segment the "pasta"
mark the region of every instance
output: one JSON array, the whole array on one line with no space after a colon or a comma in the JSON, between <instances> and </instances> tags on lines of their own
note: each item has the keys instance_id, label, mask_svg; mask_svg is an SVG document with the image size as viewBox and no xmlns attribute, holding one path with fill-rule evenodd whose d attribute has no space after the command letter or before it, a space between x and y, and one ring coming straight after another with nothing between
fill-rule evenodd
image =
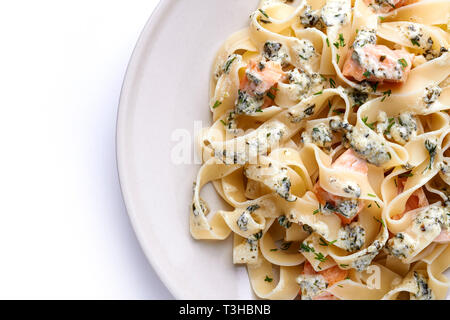
<instances>
[{"instance_id":1,"label":"pasta","mask_svg":"<svg viewBox=\"0 0 450 320\"><path fill-rule=\"evenodd\" d=\"M212 70L210 88L210 109L213 115L213 124L204 130L198 140L203 161L195 183L190 215L190 230L193 238L201 240L223 240L233 234L233 263L246 265L254 294L265 299L445 299L450 282L443 273L450 265L450 125L450 55L448 51L450 38L450 0L319 0L299 1L263 0L251 15L249 27L230 36L219 50ZM211 212L199 191L210 182L220 196L232 208Z\"/></svg>"}]
</instances>

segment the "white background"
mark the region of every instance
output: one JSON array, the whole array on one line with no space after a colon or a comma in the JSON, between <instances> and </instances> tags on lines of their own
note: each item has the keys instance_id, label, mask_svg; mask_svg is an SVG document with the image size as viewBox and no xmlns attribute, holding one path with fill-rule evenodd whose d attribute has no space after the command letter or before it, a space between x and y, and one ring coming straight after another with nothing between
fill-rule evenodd
<instances>
[{"instance_id":1,"label":"white background","mask_svg":"<svg viewBox=\"0 0 450 320\"><path fill-rule=\"evenodd\" d=\"M0 7L0 196L0 298L77 299L167 299L172 298L145 258L132 230L121 196L115 161L115 131L117 107L121 86L128 61L141 30L157 4L158 0L39 0L2 1Z\"/></svg>"}]
</instances>

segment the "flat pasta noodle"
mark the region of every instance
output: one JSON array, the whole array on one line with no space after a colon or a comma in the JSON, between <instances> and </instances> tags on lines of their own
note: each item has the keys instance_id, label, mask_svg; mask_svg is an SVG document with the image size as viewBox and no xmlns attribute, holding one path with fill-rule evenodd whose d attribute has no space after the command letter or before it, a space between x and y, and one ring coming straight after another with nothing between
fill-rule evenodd
<instances>
[{"instance_id":1,"label":"flat pasta noodle","mask_svg":"<svg viewBox=\"0 0 450 320\"><path fill-rule=\"evenodd\" d=\"M190 232L195 239L223 240L233 234L233 264L246 265L252 290L261 299L386 299L445 299L450 283L443 273L450 267L450 63L449 0L395 1L391 4L372 0L335 0L287 2L282 0L263 0L250 17L249 27L232 34L218 51L211 72L209 108L213 115L213 125L203 129L196 142L203 161L196 180L190 214ZM208 182L212 184L220 197L232 208L212 212L199 193Z\"/></svg>"}]
</instances>

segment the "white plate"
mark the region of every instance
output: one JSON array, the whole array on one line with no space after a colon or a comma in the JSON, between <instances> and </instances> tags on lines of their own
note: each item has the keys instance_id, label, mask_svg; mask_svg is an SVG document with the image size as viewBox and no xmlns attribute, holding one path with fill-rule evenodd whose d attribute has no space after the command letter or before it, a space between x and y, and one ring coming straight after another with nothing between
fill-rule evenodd
<instances>
[{"instance_id":1,"label":"white plate","mask_svg":"<svg viewBox=\"0 0 450 320\"><path fill-rule=\"evenodd\" d=\"M171 150L176 143L170 139L175 129L186 129L193 135L194 120L202 120L204 126L210 125L211 117L208 106L209 102L208 91L210 71L216 52L230 34L248 25L250 13L257 7L258 0L192 0L186 1L162 0L143 31L132 56L122 90L117 127L117 152L119 172L122 190L129 215L143 250L157 273L173 295L179 299L249 299L254 298L245 269L232 264L231 241L196 241L191 238L188 225L189 207L192 200L192 187L199 165L176 165L171 162Z\"/></svg>"},{"instance_id":2,"label":"white plate","mask_svg":"<svg viewBox=\"0 0 450 320\"><path fill-rule=\"evenodd\" d=\"M210 69L217 50L229 35L238 30L248 26L250 13L256 8L259 0L192 0L186 1L162 0L143 31L132 56L122 90L117 127L117 152L120 181L128 213L145 254L160 277L173 295L179 299L254 299L245 268L232 265L231 241L194 241L189 234L188 215L192 197L192 185L200 165L193 164L175 165L171 160L171 151L176 143L171 139L172 133L179 129L184 129L194 136L194 121L202 120L204 126L210 125L211 117L208 107L208 92Z\"/></svg>"}]
</instances>

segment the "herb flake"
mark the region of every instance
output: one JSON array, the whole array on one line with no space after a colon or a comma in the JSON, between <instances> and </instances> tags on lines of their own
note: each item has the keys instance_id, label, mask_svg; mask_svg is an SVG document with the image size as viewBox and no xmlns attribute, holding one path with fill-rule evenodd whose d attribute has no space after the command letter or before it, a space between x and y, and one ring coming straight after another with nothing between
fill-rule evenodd
<instances>
[{"instance_id":1,"label":"herb flake","mask_svg":"<svg viewBox=\"0 0 450 320\"><path fill-rule=\"evenodd\" d=\"M375 217L373 217L376 221L380 223L383 227L385 227L385 223L384 223L383 219L379 219Z\"/></svg>"},{"instance_id":2,"label":"herb flake","mask_svg":"<svg viewBox=\"0 0 450 320\"><path fill-rule=\"evenodd\" d=\"M374 130L374 126L375 122L371 123L369 123L367 122L368 118L368 116L364 116L366 117L362 118L363 123L372 130Z\"/></svg>"},{"instance_id":3,"label":"herb flake","mask_svg":"<svg viewBox=\"0 0 450 320\"><path fill-rule=\"evenodd\" d=\"M217 99L212 108L214 109L218 107L222 104L222 102L218 100Z\"/></svg>"},{"instance_id":4,"label":"herb flake","mask_svg":"<svg viewBox=\"0 0 450 320\"><path fill-rule=\"evenodd\" d=\"M389 97L390 96L392 92L390 88L389 90L383 92L383 99L382 97L381 102L382 102L387 98L385 97Z\"/></svg>"},{"instance_id":5,"label":"herb flake","mask_svg":"<svg viewBox=\"0 0 450 320\"><path fill-rule=\"evenodd\" d=\"M258 9L261 13L262 14L267 18L269 19L269 17L265 11L261 9Z\"/></svg>"},{"instance_id":6,"label":"herb flake","mask_svg":"<svg viewBox=\"0 0 450 320\"><path fill-rule=\"evenodd\" d=\"M335 88L336 86L336 85L335 81L331 78L329 79L330 87Z\"/></svg>"},{"instance_id":7,"label":"herb flake","mask_svg":"<svg viewBox=\"0 0 450 320\"><path fill-rule=\"evenodd\" d=\"M408 65L407 61L403 58L402 58L397 61L401 64L403 71L405 67L406 68Z\"/></svg>"}]
</instances>

